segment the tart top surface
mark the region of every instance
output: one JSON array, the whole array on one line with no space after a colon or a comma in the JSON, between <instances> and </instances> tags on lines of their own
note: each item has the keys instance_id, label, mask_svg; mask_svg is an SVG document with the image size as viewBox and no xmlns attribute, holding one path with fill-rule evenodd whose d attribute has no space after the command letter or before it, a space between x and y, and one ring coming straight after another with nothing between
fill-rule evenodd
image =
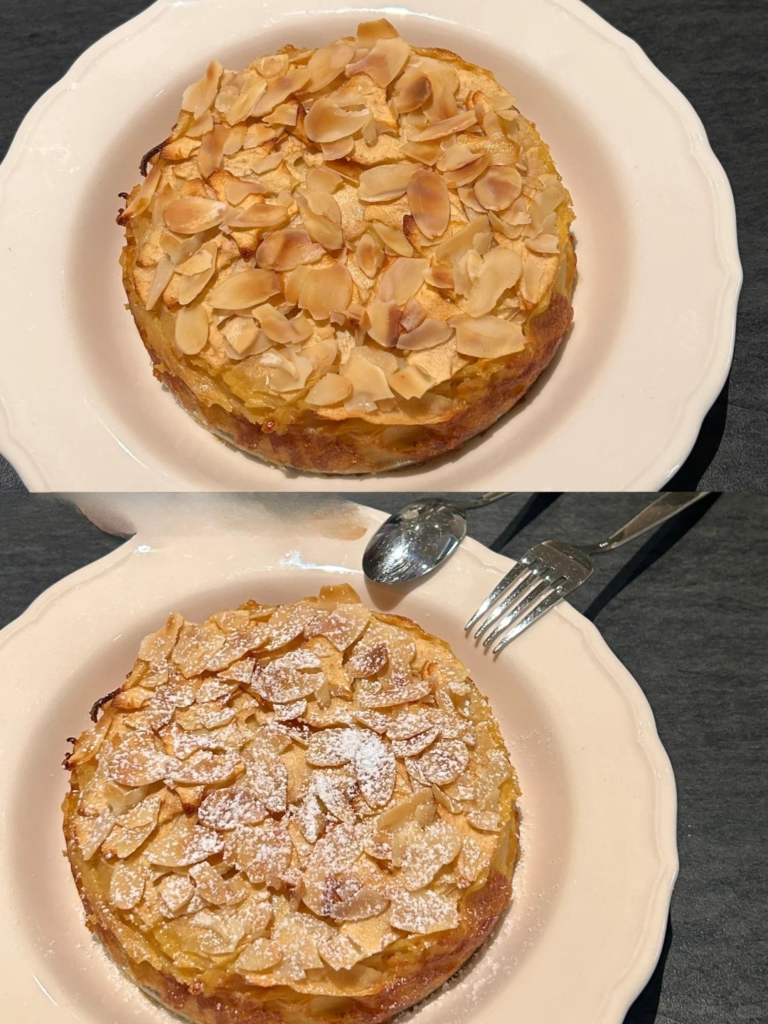
<instances>
[{"instance_id":1,"label":"tart top surface","mask_svg":"<svg viewBox=\"0 0 768 1024\"><path fill-rule=\"evenodd\" d=\"M131 275L143 309L175 315L162 356L212 380L216 401L231 393L258 416L288 403L329 419L362 418L375 423L437 422L449 415L451 390L485 361L504 358L525 350L527 322L546 306L569 244L570 204L546 146L491 74L446 51L411 48L386 20L359 25L357 35L316 50L285 49L258 59L238 74L214 62L184 94L179 122L120 217L137 243Z\"/></svg>"},{"instance_id":2,"label":"tart top surface","mask_svg":"<svg viewBox=\"0 0 768 1024\"><path fill-rule=\"evenodd\" d=\"M121 690L107 700L99 725L79 738L65 764L73 774L64 816L70 856L83 893L130 955L212 988L234 974L257 986L287 985L301 992L373 992L381 976L376 956L460 926L462 898L483 886L496 858L504 855L518 790L498 728L486 702L448 646L406 619L368 611L349 587L334 587L291 605L268 607L252 602L194 625L176 614L142 642L138 660Z\"/></svg>"}]
</instances>

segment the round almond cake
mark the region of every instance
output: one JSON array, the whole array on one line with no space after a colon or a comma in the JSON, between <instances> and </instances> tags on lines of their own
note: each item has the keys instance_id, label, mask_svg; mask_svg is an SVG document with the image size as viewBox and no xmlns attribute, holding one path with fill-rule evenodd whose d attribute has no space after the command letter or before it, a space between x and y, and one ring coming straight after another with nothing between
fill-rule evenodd
<instances>
[{"instance_id":1,"label":"round almond cake","mask_svg":"<svg viewBox=\"0 0 768 1024\"><path fill-rule=\"evenodd\" d=\"M145 638L126 682L93 706L94 728L79 737L64 761L72 782L63 806L67 853L90 928L129 977L163 1005L199 1024L267 1024L324 1020L374 1024L417 1002L444 983L485 939L509 901L518 844L516 800L520 792L498 726L485 699L447 645L406 618L367 610L351 587L324 587L317 596L286 605L264 606L252 601L194 624L173 613L161 630Z\"/></svg>"},{"instance_id":2,"label":"round almond cake","mask_svg":"<svg viewBox=\"0 0 768 1024\"><path fill-rule=\"evenodd\" d=\"M495 422L521 398L553 357L572 319L571 299L575 275L571 203L545 143L490 72L445 50L411 47L386 20L360 24L356 35L312 51L287 46L235 73L215 61L183 95L181 115L170 136L143 159L144 182L130 193L118 219L128 237L121 260L130 309L152 360L155 374L197 420L222 438L272 464L321 473L371 473L424 462L454 449Z\"/></svg>"}]
</instances>

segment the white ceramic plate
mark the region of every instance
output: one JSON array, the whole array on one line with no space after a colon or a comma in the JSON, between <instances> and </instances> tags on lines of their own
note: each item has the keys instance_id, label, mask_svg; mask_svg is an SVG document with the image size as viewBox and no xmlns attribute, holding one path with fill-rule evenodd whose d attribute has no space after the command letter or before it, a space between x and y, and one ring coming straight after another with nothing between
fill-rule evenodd
<instances>
[{"instance_id":1,"label":"white ceramic plate","mask_svg":"<svg viewBox=\"0 0 768 1024\"><path fill-rule=\"evenodd\" d=\"M289 601L314 592L330 580L351 582L369 604L408 615L451 643L489 697L522 782L522 858L515 876L515 899L499 930L461 975L415 1012L420 1024L505 1024L511 1006L520 1024L618 1024L650 975L660 951L677 864L675 833L676 801L673 774L643 693L586 620L564 604L493 661L464 638L463 621L512 563L469 540L439 572L399 598L383 588L366 588L359 567L366 537L385 515L355 506L306 511L285 523L282 505L260 513L256 502L230 503L212 522L210 505L176 503L144 517L139 534L110 555L56 584L0 635L0 676L3 681L4 749L0 788L0 919L0 987L6 1019L33 1024L170 1024L170 1016L146 1000L89 937L63 850L60 807L68 782L61 764L67 736L80 734L93 701L119 684L132 664L140 639L174 608L192 619L252 597L268 602Z\"/></svg>"},{"instance_id":2,"label":"white ceramic plate","mask_svg":"<svg viewBox=\"0 0 768 1024\"><path fill-rule=\"evenodd\" d=\"M575 295L575 326L552 367L523 403L481 439L425 468L343 482L348 490L485 490L654 489L670 477L688 454L730 365L740 272L731 189L691 106L634 45L577 0L411 0L407 6L370 10L362 1L315 0L308 16L304 0L203 0L195 3L162 0L91 47L29 113L0 172L0 302L4 324L3 380L0 384L0 446L30 488L38 490L337 490L339 480L291 474L267 467L225 446L192 421L151 376L148 359L125 305L117 260L123 235L114 222L121 192L136 183L138 158L167 133L178 112L180 93L214 55L234 68L289 41L313 46L352 32L358 20L386 13L415 44L445 46L493 70L539 127L574 198L580 276Z\"/></svg>"}]
</instances>

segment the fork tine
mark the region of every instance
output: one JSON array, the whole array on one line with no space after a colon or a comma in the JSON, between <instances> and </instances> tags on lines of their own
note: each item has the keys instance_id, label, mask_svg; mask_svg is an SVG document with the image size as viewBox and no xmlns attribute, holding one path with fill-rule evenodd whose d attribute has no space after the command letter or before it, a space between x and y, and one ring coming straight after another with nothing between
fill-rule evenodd
<instances>
[{"instance_id":1,"label":"fork tine","mask_svg":"<svg viewBox=\"0 0 768 1024\"><path fill-rule=\"evenodd\" d=\"M524 597L520 600L509 614L505 616L483 641L483 646L487 647L503 632L517 621L518 621L528 607L538 601L541 596L554 587L559 580L552 580L551 576L547 575Z\"/></svg>"},{"instance_id":2,"label":"fork tine","mask_svg":"<svg viewBox=\"0 0 768 1024\"><path fill-rule=\"evenodd\" d=\"M545 567L540 564L533 564L529 573L525 575L515 588L505 595L498 605L480 625L474 634L474 638L479 638L495 622L501 617L534 582L541 574Z\"/></svg>"},{"instance_id":3,"label":"fork tine","mask_svg":"<svg viewBox=\"0 0 768 1024\"><path fill-rule=\"evenodd\" d=\"M521 559L510 572L506 574L467 622L465 626L465 630L469 630L475 623L493 604L498 598L529 566Z\"/></svg>"},{"instance_id":4,"label":"fork tine","mask_svg":"<svg viewBox=\"0 0 768 1024\"><path fill-rule=\"evenodd\" d=\"M527 613L493 649L492 653L495 655L500 653L503 649L549 610L563 600L566 595L565 589L560 592L554 591L550 594L533 609Z\"/></svg>"}]
</instances>

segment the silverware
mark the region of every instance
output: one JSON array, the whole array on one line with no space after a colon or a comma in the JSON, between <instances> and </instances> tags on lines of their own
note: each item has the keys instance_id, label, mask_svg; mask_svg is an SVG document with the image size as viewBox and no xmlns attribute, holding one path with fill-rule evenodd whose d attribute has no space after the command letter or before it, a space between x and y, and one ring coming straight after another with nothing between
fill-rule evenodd
<instances>
[{"instance_id":1,"label":"silverware","mask_svg":"<svg viewBox=\"0 0 768 1024\"><path fill-rule=\"evenodd\" d=\"M497 585L468 621L464 629L469 630L494 604L496 606L473 634L477 639L491 629L482 641L485 648L504 633L504 637L492 650L497 654L543 615L576 589L590 577L593 571L592 556L618 548L664 522L702 498L710 492L677 492L662 495L644 509L624 526L599 543L582 549L564 542L548 540L533 546L519 559L516 565Z\"/></svg>"},{"instance_id":2,"label":"silverware","mask_svg":"<svg viewBox=\"0 0 768 1024\"><path fill-rule=\"evenodd\" d=\"M467 532L465 511L485 506L507 496L507 491L482 494L478 498L450 503L434 498L423 499L406 505L384 522L369 541L363 557L363 569L367 578L377 583L394 584L411 581L430 572L452 554Z\"/></svg>"}]
</instances>

